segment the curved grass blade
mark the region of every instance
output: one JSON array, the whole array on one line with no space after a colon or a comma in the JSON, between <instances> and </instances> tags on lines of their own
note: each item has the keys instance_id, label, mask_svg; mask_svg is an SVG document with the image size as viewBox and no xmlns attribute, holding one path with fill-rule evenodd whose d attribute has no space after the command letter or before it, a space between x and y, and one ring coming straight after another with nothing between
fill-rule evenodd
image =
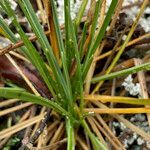
<instances>
[{"instance_id":1,"label":"curved grass blade","mask_svg":"<svg viewBox=\"0 0 150 150\"><path fill-rule=\"evenodd\" d=\"M55 102L45 98L38 96L34 95L24 91L25 90L21 90L17 88L18 89L14 88L0 88L0 97L7 98L16 98L21 100L24 101L30 102L44 106L45 106L54 110L57 112L62 114L70 118L71 117L70 114L59 105Z\"/></svg>"}]
</instances>

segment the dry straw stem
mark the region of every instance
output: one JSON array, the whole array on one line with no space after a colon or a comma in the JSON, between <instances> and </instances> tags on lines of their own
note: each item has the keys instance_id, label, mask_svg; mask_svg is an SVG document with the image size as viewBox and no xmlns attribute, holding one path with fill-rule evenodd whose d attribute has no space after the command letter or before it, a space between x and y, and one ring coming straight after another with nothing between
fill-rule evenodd
<instances>
[{"instance_id":1,"label":"dry straw stem","mask_svg":"<svg viewBox=\"0 0 150 150\"><path fill-rule=\"evenodd\" d=\"M11 137L12 135L9 136L0 141L0 149L2 149L2 148L8 141ZM19 121L20 122L21 122L27 119L30 114L30 110L28 110L28 111L24 113L24 114Z\"/></svg>"},{"instance_id":2,"label":"dry straw stem","mask_svg":"<svg viewBox=\"0 0 150 150\"><path fill-rule=\"evenodd\" d=\"M120 70L129 68L135 66L134 61L135 58L131 58L133 59L129 59L122 62L116 66L113 70L114 71L120 71Z\"/></svg>"},{"instance_id":3,"label":"dry straw stem","mask_svg":"<svg viewBox=\"0 0 150 150\"><path fill-rule=\"evenodd\" d=\"M122 143L118 140L118 139L110 129L106 123L100 115L96 115L96 117L98 121L98 125L102 124L100 125L102 126L104 131L106 131L107 134L109 134L109 136L119 147L123 147Z\"/></svg>"},{"instance_id":4,"label":"dry straw stem","mask_svg":"<svg viewBox=\"0 0 150 150\"><path fill-rule=\"evenodd\" d=\"M55 132L55 129L58 130L56 129L58 124L60 124L60 122L61 121L57 120L55 121L47 127L47 131L49 134L48 133L46 140L45 138L47 144L49 141L52 141L50 140L53 134L52 134L54 130Z\"/></svg>"},{"instance_id":5,"label":"dry straw stem","mask_svg":"<svg viewBox=\"0 0 150 150\"><path fill-rule=\"evenodd\" d=\"M129 26L126 26L118 39L112 50L112 53L111 54L108 58L103 68L102 73L103 74L105 73L105 69L106 71L108 67L111 62L113 57L114 57L115 51L120 44L122 40L122 38L126 31L128 27Z\"/></svg>"},{"instance_id":6,"label":"dry straw stem","mask_svg":"<svg viewBox=\"0 0 150 150\"><path fill-rule=\"evenodd\" d=\"M125 150L122 144L121 143L117 144L119 143L113 139L107 132L107 130L105 131L102 126L98 123L99 122L95 120L97 119L92 118L93 122L95 122L96 125L99 129L106 137L113 146L115 149L119 149L119 148L123 150ZM115 137L115 136L114 135L114 137Z\"/></svg>"},{"instance_id":7,"label":"dry straw stem","mask_svg":"<svg viewBox=\"0 0 150 150\"><path fill-rule=\"evenodd\" d=\"M150 108L108 108L104 109L100 108L85 108L84 111L86 112L90 112L88 113L92 112L98 114L129 114L144 113L150 113Z\"/></svg>"},{"instance_id":8,"label":"dry straw stem","mask_svg":"<svg viewBox=\"0 0 150 150\"><path fill-rule=\"evenodd\" d=\"M93 63L92 61L92 63L89 70L87 74L85 86L85 90L84 90L87 95L90 91L90 89L91 81L90 83L91 80L95 69L96 63ZM106 6L106 0L104 0L102 3L102 4L100 12L100 19L98 23L99 30L96 32L96 36L101 27L104 21L105 12ZM98 48L95 53L94 56L95 58L99 53L99 48ZM88 43L85 43L84 47L86 45L87 48L88 44ZM88 41L89 43L88 39L88 37L86 41L87 42ZM90 33L89 36L90 38Z\"/></svg>"},{"instance_id":9,"label":"dry straw stem","mask_svg":"<svg viewBox=\"0 0 150 150\"><path fill-rule=\"evenodd\" d=\"M56 131L51 133L53 133L51 137L50 142L46 145L54 145L52 144L56 143L61 140L64 136L65 131L65 127L63 123L63 126L61 122L59 126L57 129L56 127L54 131ZM52 139L52 143L51 141ZM54 150L56 150L55 148Z\"/></svg>"},{"instance_id":10,"label":"dry straw stem","mask_svg":"<svg viewBox=\"0 0 150 150\"><path fill-rule=\"evenodd\" d=\"M120 122L121 122L127 127L133 131L134 134L134 132L138 134L144 139L148 142L150 141L150 137L149 133L147 133L143 130L133 124L121 116L117 115L111 115L118 120Z\"/></svg>"},{"instance_id":11,"label":"dry straw stem","mask_svg":"<svg viewBox=\"0 0 150 150\"><path fill-rule=\"evenodd\" d=\"M50 132L56 127L58 126L56 125L60 124L60 121L59 120L55 120L57 121L51 122L53 123L49 125L47 129L48 132Z\"/></svg>"},{"instance_id":12,"label":"dry straw stem","mask_svg":"<svg viewBox=\"0 0 150 150\"><path fill-rule=\"evenodd\" d=\"M10 51L9 54L17 58L18 59L19 59L31 64L31 62L26 58L22 55L16 52L12 51Z\"/></svg>"},{"instance_id":13,"label":"dry straw stem","mask_svg":"<svg viewBox=\"0 0 150 150\"><path fill-rule=\"evenodd\" d=\"M54 150L55 147L56 149L63 144L67 142L67 138L65 138L57 142L47 146L41 147L42 148L33 147L33 150L35 149L36 150Z\"/></svg>"},{"instance_id":14,"label":"dry straw stem","mask_svg":"<svg viewBox=\"0 0 150 150\"><path fill-rule=\"evenodd\" d=\"M48 146L53 136L57 130L57 126L52 129L54 130L50 130L52 131L47 133L49 133L47 137L47 141L46 139L47 143Z\"/></svg>"},{"instance_id":15,"label":"dry straw stem","mask_svg":"<svg viewBox=\"0 0 150 150\"><path fill-rule=\"evenodd\" d=\"M94 121L89 117L87 117L87 119L91 127L91 128L101 142L108 148L108 146L103 137L101 133L97 127L95 123L96 122L92 122Z\"/></svg>"},{"instance_id":16,"label":"dry straw stem","mask_svg":"<svg viewBox=\"0 0 150 150\"><path fill-rule=\"evenodd\" d=\"M112 70L121 56L124 51L126 46L135 30L139 20L143 13L145 9L145 8L147 5L149 1L147 0L145 0L142 5L140 11L137 16L128 34L126 39L118 52L116 56L113 60L112 62L106 71L105 74L109 74ZM98 83L94 89L92 93L93 95L97 90L98 92L98 90L103 83L105 81L102 81Z\"/></svg>"},{"instance_id":17,"label":"dry straw stem","mask_svg":"<svg viewBox=\"0 0 150 150\"><path fill-rule=\"evenodd\" d=\"M137 74L139 83L140 83L141 91L141 95L144 99L148 99L149 98L147 90L146 81L145 76L143 71L139 71ZM142 64L142 60L140 59L134 59L135 66ZM150 114L147 114L148 124L149 122L149 128L150 126ZM146 106L146 108L150 108L149 106Z\"/></svg>"},{"instance_id":18,"label":"dry straw stem","mask_svg":"<svg viewBox=\"0 0 150 150\"><path fill-rule=\"evenodd\" d=\"M129 97L115 96L102 95L94 94L95 95L89 94L91 95L85 95L84 98L85 100L93 102L96 101L101 101L102 103L113 102L118 102L119 103L120 101L120 104L123 100L124 102L126 101L136 101L134 102L138 101L141 101L142 103L142 100L150 100L150 99L146 98L148 99L144 99L140 98L142 99ZM125 102L127 103L129 102Z\"/></svg>"},{"instance_id":19,"label":"dry straw stem","mask_svg":"<svg viewBox=\"0 0 150 150\"><path fill-rule=\"evenodd\" d=\"M33 129L31 136L33 136L37 130L40 124L40 122L37 122ZM46 107L42 107L41 112L40 110L40 115L41 115L46 111Z\"/></svg>"},{"instance_id":20,"label":"dry straw stem","mask_svg":"<svg viewBox=\"0 0 150 150\"><path fill-rule=\"evenodd\" d=\"M47 123L46 123L49 117L49 115L51 111L51 109L47 109L46 113L44 113L44 112L46 108L44 106L41 111L42 114L42 111L45 115L45 116L42 122L40 124L39 122L36 124L32 133L33 136L31 137L29 141L30 143L34 143L35 141L39 142L37 144L38 147L44 146L47 142L46 141L47 138L46 137L48 132L47 129Z\"/></svg>"},{"instance_id":21,"label":"dry straw stem","mask_svg":"<svg viewBox=\"0 0 150 150\"><path fill-rule=\"evenodd\" d=\"M13 44L11 44L7 46L2 49L0 49L0 56L5 54L11 51L12 50L16 49L24 45L23 41L18 41L17 43ZM34 34L34 36L29 37L29 39L32 43L33 42L38 39L37 38ZM50 35L48 34L51 32L47 31L45 33L46 35Z\"/></svg>"},{"instance_id":22,"label":"dry straw stem","mask_svg":"<svg viewBox=\"0 0 150 150\"><path fill-rule=\"evenodd\" d=\"M121 143L110 129L106 123L102 118L100 115L96 115L97 120L94 119L95 118L90 116L91 119L93 119L92 121L94 121L96 126L97 126L102 133L107 137L108 137L108 139L112 144L112 146L113 144L115 148L117 146L118 147L122 147L123 149L123 145ZM88 106L93 108L92 104L89 104Z\"/></svg>"},{"instance_id":23,"label":"dry straw stem","mask_svg":"<svg viewBox=\"0 0 150 150\"><path fill-rule=\"evenodd\" d=\"M24 103L18 106L13 107L0 111L0 116L3 116L10 113L20 110L29 106L33 104L29 102L28 103Z\"/></svg>"},{"instance_id":24,"label":"dry straw stem","mask_svg":"<svg viewBox=\"0 0 150 150\"><path fill-rule=\"evenodd\" d=\"M33 92L35 95L40 96L40 95L36 89L35 88L30 81L25 75L15 61L9 54L5 54L5 55L12 64L17 70L22 77L30 88Z\"/></svg>"},{"instance_id":25,"label":"dry straw stem","mask_svg":"<svg viewBox=\"0 0 150 150\"><path fill-rule=\"evenodd\" d=\"M24 45L24 42L21 40L19 41L18 42L14 44L10 44L7 46L1 49L0 50L0 56L10 52L11 51L16 49ZM29 37L29 41L33 42L37 40L37 38L34 34L34 36ZM47 37L50 33L50 31L45 31L46 32L44 32L46 36L47 34ZM85 22L87 18L85 17L84 16L81 22ZM62 25L61 24L60 29L63 29L64 27L64 25ZM12 55L16 53L11 53Z\"/></svg>"},{"instance_id":26,"label":"dry straw stem","mask_svg":"<svg viewBox=\"0 0 150 150\"><path fill-rule=\"evenodd\" d=\"M144 99L148 99L149 98L148 94L147 90L148 91L147 89L145 75L144 76L144 71L140 71L137 73L139 84L140 82L141 91L141 95ZM137 66L143 63L144 62L140 59L134 59L135 66Z\"/></svg>"},{"instance_id":27,"label":"dry straw stem","mask_svg":"<svg viewBox=\"0 0 150 150\"><path fill-rule=\"evenodd\" d=\"M11 136L10 136L8 137L7 137L4 139L0 141L0 149L4 149L3 148L8 141Z\"/></svg>"},{"instance_id":28,"label":"dry straw stem","mask_svg":"<svg viewBox=\"0 0 150 150\"><path fill-rule=\"evenodd\" d=\"M0 108L5 107L3 106L7 106L11 104L15 103L19 101L19 99L7 99L9 100L1 101L0 104Z\"/></svg>"},{"instance_id":29,"label":"dry straw stem","mask_svg":"<svg viewBox=\"0 0 150 150\"><path fill-rule=\"evenodd\" d=\"M87 144L86 146L85 140L84 142L82 136L80 139L80 136L76 135L76 140L80 146L83 150L89 150Z\"/></svg>"},{"instance_id":30,"label":"dry straw stem","mask_svg":"<svg viewBox=\"0 0 150 150\"><path fill-rule=\"evenodd\" d=\"M47 133L47 127L46 125L42 131L41 129L42 132L39 137L37 143L37 148L39 148L39 150L42 146L46 146L46 142L45 144L46 141L45 141Z\"/></svg>"},{"instance_id":31,"label":"dry straw stem","mask_svg":"<svg viewBox=\"0 0 150 150\"><path fill-rule=\"evenodd\" d=\"M54 136L56 133L56 131L58 135L56 141L53 143L49 145L54 145L52 144L56 143L60 141L63 136L64 138L65 128L64 126L60 132L57 132L57 128L55 132L54 131ZM58 130L60 129L59 127ZM54 150L56 150L55 148ZM53 138L52 137L52 139L53 139ZM50 141L51 143L51 140Z\"/></svg>"},{"instance_id":32,"label":"dry straw stem","mask_svg":"<svg viewBox=\"0 0 150 150\"><path fill-rule=\"evenodd\" d=\"M36 114L37 106L36 105L32 105L28 110L30 110L29 118L27 119L33 118ZM23 140L29 137L31 133L32 129L32 126L30 126L26 128L25 131L24 135Z\"/></svg>"},{"instance_id":33,"label":"dry straw stem","mask_svg":"<svg viewBox=\"0 0 150 150\"><path fill-rule=\"evenodd\" d=\"M94 58L90 68L87 75L86 80L87 81L85 85L85 93L88 94L89 92L91 83L90 82L93 76L96 65L96 61L94 61L102 51L103 48L107 40L106 39L104 40L103 41L100 46L100 49L99 46L94 55ZM122 7L123 0L120 0L118 3L116 10L113 17L112 21L110 25L110 27L107 33L106 34L106 35L110 35L112 31L117 20L117 18L119 15L120 11ZM101 14L103 14L102 19L101 17L101 21L104 21L105 8L104 4L105 5L107 4L103 2L103 5L102 5L103 7L102 6ZM102 24L100 23L102 22L99 22L99 26L100 28Z\"/></svg>"},{"instance_id":34,"label":"dry straw stem","mask_svg":"<svg viewBox=\"0 0 150 150\"><path fill-rule=\"evenodd\" d=\"M90 117L86 118L90 121L91 121L92 127L93 125L94 123L94 125L97 129L98 130L94 132L97 133L98 132L99 134L100 130L107 138L108 136L108 139L115 148L119 148L118 147L114 142L113 139L112 141L110 137L109 139L109 136L107 134L99 124L97 124L97 122L94 118ZM107 148L108 150L108 146L107 144Z\"/></svg>"},{"instance_id":35,"label":"dry straw stem","mask_svg":"<svg viewBox=\"0 0 150 150\"><path fill-rule=\"evenodd\" d=\"M131 46L134 45L142 40L150 37L150 33L146 33L146 34L139 37L129 42L126 46L126 48ZM109 51L95 58L94 61L98 61L104 58L109 56L110 54L111 56L112 50L109 50ZM120 47L116 49L116 52L120 50L121 46Z\"/></svg>"},{"instance_id":36,"label":"dry straw stem","mask_svg":"<svg viewBox=\"0 0 150 150\"><path fill-rule=\"evenodd\" d=\"M89 33L85 41L83 48L83 52L86 53L88 45L91 39L91 27L92 21L94 18L93 17L95 9L96 5L95 7L96 3L95 1L91 1L91 4L87 14L87 19L86 20L88 23L88 31Z\"/></svg>"},{"instance_id":37,"label":"dry straw stem","mask_svg":"<svg viewBox=\"0 0 150 150\"><path fill-rule=\"evenodd\" d=\"M23 117L22 115L19 121L20 122L21 122L25 120L29 117L30 113L30 110L28 110L24 113Z\"/></svg>"},{"instance_id":38,"label":"dry straw stem","mask_svg":"<svg viewBox=\"0 0 150 150\"><path fill-rule=\"evenodd\" d=\"M59 62L59 58L60 56L58 46L56 33L55 30L53 15L52 11L51 2L48 0L43 0L43 2L46 12L47 17L46 15L46 17L49 31L50 31L49 37L52 49L53 49L54 54Z\"/></svg>"},{"instance_id":39,"label":"dry straw stem","mask_svg":"<svg viewBox=\"0 0 150 150\"><path fill-rule=\"evenodd\" d=\"M45 10L43 8L42 0L36 0L36 1L38 8L39 12L40 10L40 17L42 21L42 23L43 25L47 23L46 19L47 19L45 14Z\"/></svg>"},{"instance_id":40,"label":"dry straw stem","mask_svg":"<svg viewBox=\"0 0 150 150\"><path fill-rule=\"evenodd\" d=\"M22 130L27 127L36 123L37 122L38 122L44 118L44 114L40 115L39 115L28 120L23 122L19 123L18 124L11 127L0 132L0 140L9 136L21 130Z\"/></svg>"},{"instance_id":41,"label":"dry straw stem","mask_svg":"<svg viewBox=\"0 0 150 150\"><path fill-rule=\"evenodd\" d=\"M147 141L149 142L150 140L150 135L138 127L133 124L123 117L119 115L115 114L110 114L111 116L118 120L118 121L123 123L126 127L130 129L134 132L138 134L142 137ZM105 105L99 102L94 102L94 104L100 108L102 108L106 109L107 107L107 109L109 108Z\"/></svg>"},{"instance_id":42,"label":"dry straw stem","mask_svg":"<svg viewBox=\"0 0 150 150\"><path fill-rule=\"evenodd\" d=\"M49 144L51 145L52 144L58 141L60 137L62 134L61 134L64 129L65 125L64 127L64 122L60 123L60 124L57 130L53 136L53 138L51 140Z\"/></svg>"}]
</instances>

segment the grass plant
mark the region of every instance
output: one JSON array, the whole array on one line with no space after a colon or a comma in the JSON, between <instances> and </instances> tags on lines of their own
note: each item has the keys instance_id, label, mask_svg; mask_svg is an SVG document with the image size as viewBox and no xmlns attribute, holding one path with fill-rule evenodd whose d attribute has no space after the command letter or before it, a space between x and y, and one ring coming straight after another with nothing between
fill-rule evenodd
<instances>
[{"instance_id":1,"label":"grass plant","mask_svg":"<svg viewBox=\"0 0 150 150\"><path fill-rule=\"evenodd\" d=\"M55 35L56 44L52 46L52 44L46 36L43 28L39 21L29 0L18 0L17 3L24 14L33 32L37 38L37 42L39 43L44 56L42 57L34 45L24 31L18 20L14 10L13 11L8 0L1 0L0 5L12 22L12 24L21 38L16 38L13 32L6 23L4 19L0 17L0 26L4 36L7 38L14 44L22 40L23 44L19 49L19 53L29 61L35 67L49 91L51 98L43 97L37 90L29 79L25 76L27 79L25 81L29 87L33 87L33 90L11 87L0 87L0 98L15 99L22 101L31 102L52 109L57 115L65 121L65 129L67 140L67 150L75 150L78 135L77 134L79 129L84 129L83 133L85 137L89 138L92 146L92 149L97 150L101 149L106 150L109 146L105 140L98 135L90 125L87 118L90 117L94 117L98 114L107 114L144 113L149 113L150 109L145 107L146 105L150 105L150 99L140 98L142 99L120 96L109 96L97 94L85 94L84 87L90 66L94 60L94 55L96 51L101 45L103 39L105 39L106 31L111 21L119 1L115 0L112 1L105 18L100 29L98 25L98 21L103 2L99 0L93 2L91 12L93 15L91 21L87 18L84 25L81 36L79 38L79 26L82 20L88 0L83 0L83 1L76 18L73 20L71 19L70 4L70 0L64 0L65 8L64 7L65 15L65 20L63 34L58 21L57 12L54 0L49 0L48 3L52 13L51 16L51 25L50 35ZM127 37L116 56L112 61L107 71L102 75L94 76L89 83L97 86L95 86L97 92L99 90L101 83L116 78L130 74L135 74L139 71L145 71L150 70L150 62L144 63L138 66L134 66L129 68L111 73L125 49L136 28L139 19L148 3L148 0L144 0L140 11L134 23L129 32ZM108 102L130 104L140 106L139 108L102 108L94 103L103 103L108 104ZM0 140L11 135L10 131L5 132L0 130ZM87 38L86 32L90 33L89 37L88 46L85 46ZM89 146L83 142L81 147L86 149ZM30 125L40 120L34 120L28 125ZM7 58L10 58L10 53L6 54ZM19 130L27 127L26 125L22 123L24 127ZM93 121L93 125L99 121ZM124 149L123 145L120 149ZM41 119L42 115L39 115ZM114 144L116 148L118 146ZM92 107L89 108L90 104ZM58 50L58 52L54 52Z\"/></svg>"}]
</instances>

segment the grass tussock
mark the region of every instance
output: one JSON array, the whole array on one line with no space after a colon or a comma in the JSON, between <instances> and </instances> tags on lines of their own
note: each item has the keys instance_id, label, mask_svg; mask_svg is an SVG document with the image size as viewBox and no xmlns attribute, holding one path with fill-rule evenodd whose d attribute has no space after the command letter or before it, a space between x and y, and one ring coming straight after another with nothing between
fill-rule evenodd
<instances>
[{"instance_id":1,"label":"grass tussock","mask_svg":"<svg viewBox=\"0 0 150 150\"><path fill-rule=\"evenodd\" d=\"M139 114L143 113L147 115L147 121L150 126L149 106L150 102L148 94L149 89L146 84L150 81L147 74L150 69L150 61L149 54L139 58L132 58L128 59L124 56L127 50L132 52L132 48L138 48L140 42L146 43L146 39L150 39L150 34L146 33L135 35L138 29L138 22L149 2L148 0L144 0L135 19L131 24L127 22L121 24L123 18L120 17L123 6L123 1L112 1L106 13L106 1L92 1L89 9L85 16L85 11L88 0L83 0L78 13L75 19L71 19L70 0L64 0L64 11L65 19L64 24L60 26L57 11L57 7L54 0L48 0L38 1L37 5L39 10L46 15L46 19L39 19L36 14L33 8L34 4L27 0L17 0L19 10L26 19L32 36L28 36L19 19L8 0L0 0L0 6L2 11L11 21L11 27L6 23L4 18L0 17L0 34L11 42L6 48L1 46L0 55L0 63L1 61L0 74L1 83L0 90L0 108L2 108L0 112L0 117L4 120L0 132L0 148L5 147L6 144L15 137L19 137L20 143L19 147L23 148L50 149L56 149L58 148L71 150L80 148L85 150L92 149L96 150L103 149L126 149L124 144L113 131L112 123L114 119L122 123L133 132L139 135L146 141L150 141L150 135L132 123L127 119L125 114ZM138 82L140 85L140 98L138 95L132 96L122 87L125 77L130 74L134 77L132 85ZM15 36L15 32L19 34L19 38ZM127 37L123 40L124 34ZM117 33L117 38L113 35ZM14 140L17 144L19 140ZM19 119L16 119L18 115Z\"/></svg>"}]
</instances>

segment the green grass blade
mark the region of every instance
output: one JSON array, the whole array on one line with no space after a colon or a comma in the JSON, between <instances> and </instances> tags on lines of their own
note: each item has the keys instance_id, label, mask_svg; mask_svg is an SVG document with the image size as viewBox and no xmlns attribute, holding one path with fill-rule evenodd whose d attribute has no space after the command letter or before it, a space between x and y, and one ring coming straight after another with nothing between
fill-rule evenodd
<instances>
[{"instance_id":1,"label":"green grass blade","mask_svg":"<svg viewBox=\"0 0 150 150\"><path fill-rule=\"evenodd\" d=\"M94 150L107 150L106 146L100 142L96 136L91 132L89 127L88 126L85 120L82 120L81 123L84 129L88 135L90 139Z\"/></svg>"},{"instance_id":2,"label":"green grass blade","mask_svg":"<svg viewBox=\"0 0 150 150\"><path fill-rule=\"evenodd\" d=\"M67 62L68 70L70 70L72 62L72 61L74 58L74 50L72 41L71 32L72 32L70 28L69 23L70 19L69 18L70 8L70 4L68 0L65 1L65 0L64 1L64 6L65 20L65 46L66 52Z\"/></svg>"},{"instance_id":3,"label":"green grass blade","mask_svg":"<svg viewBox=\"0 0 150 150\"><path fill-rule=\"evenodd\" d=\"M115 10L118 0L113 0L111 3L111 4L107 13L106 17L102 26L96 38L92 44L92 47L91 45L87 55L83 68L83 78L84 80L88 71L88 66L89 62L91 65L92 61L92 58L91 61L90 59L96 50L97 49L105 34L106 30L108 26L112 16ZM90 60L90 62L88 61Z\"/></svg>"},{"instance_id":4,"label":"green grass blade","mask_svg":"<svg viewBox=\"0 0 150 150\"><path fill-rule=\"evenodd\" d=\"M3 18L0 17L0 26L3 30L7 38L13 43L15 43L19 41L21 39L16 38L14 34L10 29L8 25L7 25L3 19ZM23 47L19 48L23 51L21 51L32 63L32 59L31 59L29 54L28 53L28 52L25 47ZM0 5L4 10L6 14L7 10L7 9L3 3L3 1L0 1Z\"/></svg>"},{"instance_id":5,"label":"green grass blade","mask_svg":"<svg viewBox=\"0 0 150 150\"><path fill-rule=\"evenodd\" d=\"M34 32L38 38L39 43L40 43L42 48L44 52L48 62L52 70L58 86L59 86L60 92L60 93L63 97L65 92L65 96L64 99L67 99L67 95L69 95L68 89L66 85L66 83L62 74L61 69L53 53L52 49L44 32L35 13L29 0L18 0L20 6L28 20Z\"/></svg>"},{"instance_id":6,"label":"green grass blade","mask_svg":"<svg viewBox=\"0 0 150 150\"><path fill-rule=\"evenodd\" d=\"M63 40L60 30L58 20L56 9L55 5L53 0L50 2L52 6L52 10L54 22L55 29L58 43L58 46L60 51L62 63L64 76L65 80L67 84L67 88L69 93L68 97L70 98L68 99L72 99L72 91L69 74L67 65L66 52L64 46Z\"/></svg>"},{"instance_id":7,"label":"green grass blade","mask_svg":"<svg viewBox=\"0 0 150 150\"><path fill-rule=\"evenodd\" d=\"M54 97L55 95L55 94L53 90L53 88L57 89L59 88L55 86L56 84L50 76L49 72L46 67L44 62L38 53L35 48L29 40L28 38L22 29L19 23L18 22L14 12L11 8L7 0L4 3L7 9L7 13L10 18L14 18L12 20L12 22L16 28L26 47L29 55L31 56L29 57L33 59L32 60L33 63L39 71L41 76L42 76L46 84L53 95Z\"/></svg>"},{"instance_id":8,"label":"green grass blade","mask_svg":"<svg viewBox=\"0 0 150 150\"><path fill-rule=\"evenodd\" d=\"M79 52L80 58L82 61L83 53L83 47L86 40L87 27L87 23L85 23L83 29L82 35L79 47Z\"/></svg>"},{"instance_id":9,"label":"green grass blade","mask_svg":"<svg viewBox=\"0 0 150 150\"><path fill-rule=\"evenodd\" d=\"M75 143L74 130L73 126L70 119L66 118L66 123L67 137L67 142L68 140L67 145L67 150L75 150Z\"/></svg>"},{"instance_id":10,"label":"green grass blade","mask_svg":"<svg viewBox=\"0 0 150 150\"><path fill-rule=\"evenodd\" d=\"M60 29L59 24L57 13L55 4L54 0L49 0L51 4L52 7L53 19L55 27L56 34L57 36L57 40L59 48L60 53L61 52L64 52L65 50L63 40Z\"/></svg>"},{"instance_id":11,"label":"green grass blade","mask_svg":"<svg viewBox=\"0 0 150 150\"><path fill-rule=\"evenodd\" d=\"M101 0L98 0L95 5L96 5L95 8L94 15L91 28L90 36L90 40L88 45L88 49L87 50L90 55L90 48L93 42L95 37L95 33L97 25L99 14L102 2ZM88 56L88 55L89 54L85 55Z\"/></svg>"},{"instance_id":12,"label":"green grass blade","mask_svg":"<svg viewBox=\"0 0 150 150\"><path fill-rule=\"evenodd\" d=\"M1 7L4 11L5 13L7 10L4 4L3 5L3 1L4 0L0 1L0 5Z\"/></svg>"},{"instance_id":13,"label":"green grass blade","mask_svg":"<svg viewBox=\"0 0 150 150\"><path fill-rule=\"evenodd\" d=\"M120 58L124 51L127 44L130 40L138 24L138 22L144 11L148 3L149 2L145 1L144 2L141 6L140 10L134 22L133 23L132 27L131 27L129 32L125 40L120 49L112 61L110 65L106 71L105 74L109 74L112 70L116 64L117 62Z\"/></svg>"},{"instance_id":14,"label":"green grass blade","mask_svg":"<svg viewBox=\"0 0 150 150\"><path fill-rule=\"evenodd\" d=\"M150 62L147 62L149 63L145 63L134 67L132 67L128 69L126 69L116 72L106 75L104 75L99 77L95 77L90 81L93 83L97 83L97 82L106 80L111 79L118 77L119 77L131 74L137 73L138 71L145 70L150 70Z\"/></svg>"},{"instance_id":15,"label":"green grass blade","mask_svg":"<svg viewBox=\"0 0 150 150\"><path fill-rule=\"evenodd\" d=\"M73 85L76 86L71 88L75 89L74 93L78 93L78 90L81 98L81 103L80 108L83 109L83 85L82 76L81 67L80 56L77 43L76 35L73 23L71 19L70 13L70 9L69 7L70 5L69 0L64 0L65 8L65 25L68 25L64 27L66 28L66 31L67 33L65 34L69 34L65 37L69 39L69 44L67 48L69 48L71 50L72 47L72 53L74 53L74 57L76 61L77 69L76 68L75 78L72 79L75 81L72 81L77 83ZM71 47L69 46L70 44L71 46ZM68 26L68 30L67 28ZM76 82L77 81L79 82Z\"/></svg>"},{"instance_id":16,"label":"green grass blade","mask_svg":"<svg viewBox=\"0 0 150 150\"><path fill-rule=\"evenodd\" d=\"M10 29L9 27L1 17L0 18L0 26L3 30L4 31L7 38L13 43L19 42L20 39L16 38L14 34ZM22 47L20 47L22 53L33 63L31 57L30 59L30 55L27 50L23 45Z\"/></svg>"},{"instance_id":17,"label":"green grass blade","mask_svg":"<svg viewBox=\"0 0 150 150\"><path fill-rule=\"evenodd\" d=\"M88 0L83 0L83 1L77 15L75 19L75 21L76 29L77 29L80 23L84 13L86 7L88 2Z\"/></svg>"},{"instance_id":18,"label":"green grass blade","mask_svg":"<svg viewBox=\"0 0 150 150\"><path fill-rule=\"evenodd\" d=\"M53 101L52 101L48 99L46 99L42 97L34 95L24 91L25 90L21 90L17 88L18 89L14 88L0 88L0 97L7 98L17 98L23 101L31 102L37 104L48 107L49 108L51 108L57 112L62 114L70 118L71 117L70 114L59 105Z\"/></svg>"}]
</instances>

